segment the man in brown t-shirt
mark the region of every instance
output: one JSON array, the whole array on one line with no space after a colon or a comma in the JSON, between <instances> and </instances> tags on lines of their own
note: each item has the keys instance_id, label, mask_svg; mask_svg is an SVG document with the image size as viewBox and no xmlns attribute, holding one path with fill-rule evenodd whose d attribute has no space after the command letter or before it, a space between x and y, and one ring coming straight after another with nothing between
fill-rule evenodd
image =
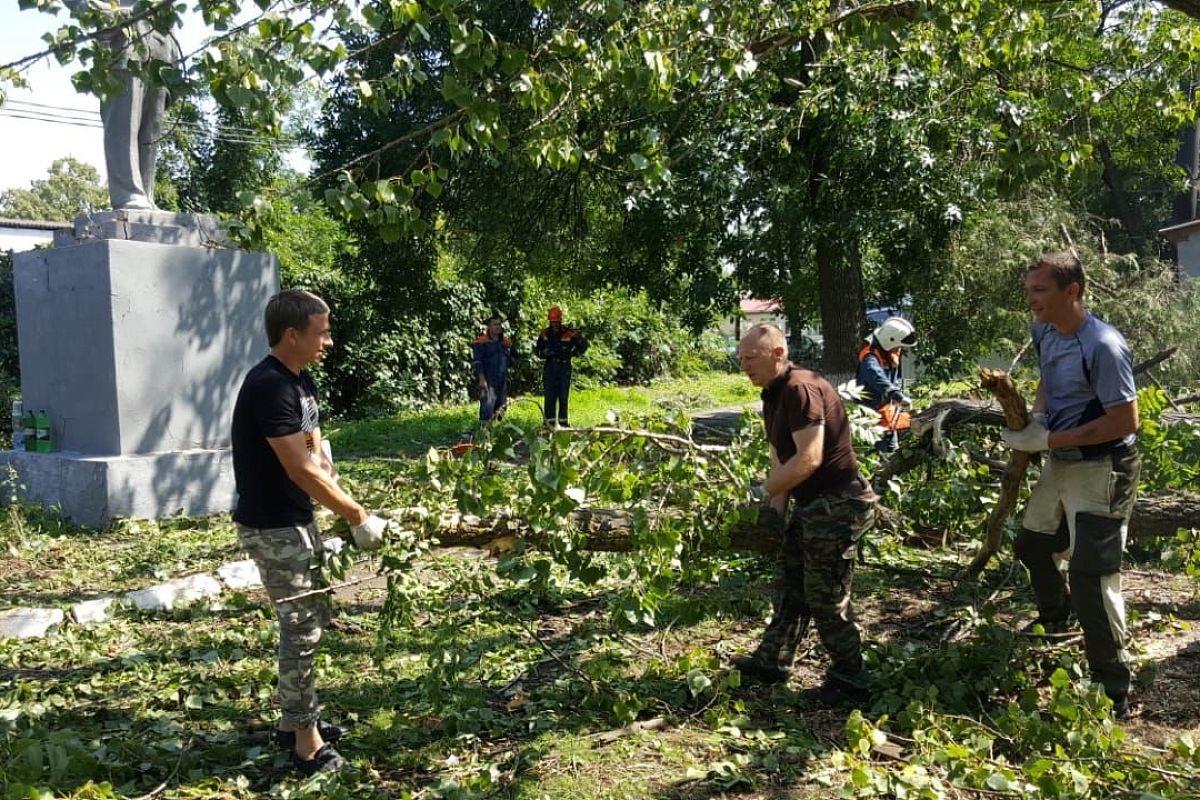
<instances>
[{"instance_id":1,"label":"man in brown t-shirt","mask_svg":"<svg viewBox=\"0 0 1200 800\"><path fill-rule=\"evenodd\" d=\"M733 663L743 675L769 683L787 680L797 647L812 620L832 661L822 685L813 691L814 699L830 704L865 698L860 633L851 617L850 598L856 543L873 522L876 497L858 469L844 405L835 388L821 374L790 364L784 334L773 325L757 325L745 334L738 347L741 367L753 384L762 388L763 412L772 463L764 488L770 508L786 518L789 501L796 501L779 560L773 617L753 655L734 657Z\"/></svg>"}]
</instances>

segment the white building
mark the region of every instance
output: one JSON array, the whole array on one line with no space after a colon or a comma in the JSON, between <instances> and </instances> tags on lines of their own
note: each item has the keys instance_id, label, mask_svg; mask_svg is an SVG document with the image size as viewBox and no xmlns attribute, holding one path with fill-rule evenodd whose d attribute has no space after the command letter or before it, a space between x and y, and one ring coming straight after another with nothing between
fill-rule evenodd
<instances>
[{"instance_id":1,"label":"white building","mask_svg":"<svg viewBox=\"0 0 1200 800\"><path fill-rule=\"evenodd\" d=\"M1200 278L1200 218L1183 223L1161 229L1159 233L1164 236L1176 246L1178 265L1180 272L1194 278Z\"/></svg>"},{"instance_id":2,"label":"white building","mask_svg":"<svg viewBox=\"0 0 1200 800\"><path fill-rule=\"evenodd\" d=\"M59 222L28 220L21 220L0 218L0 251L6 251L21 252L33 249L38 245L51 243L53 236L53 231L61 229L70 229L72 225L66 222Z\"/></svg>"},{"instance_id":3,"label":"white building","mask_svg":"<svg viewBox=\"0 0 1200 800\"><path fill-rule=\"evenodd\" d=\"M721 321L719 332L735 343L745 331L758 324L768 323L779 327L785 334L789 333L781 301L769 299L744 298L739 302L739 312Z\"/></svg>"}]
</instances>

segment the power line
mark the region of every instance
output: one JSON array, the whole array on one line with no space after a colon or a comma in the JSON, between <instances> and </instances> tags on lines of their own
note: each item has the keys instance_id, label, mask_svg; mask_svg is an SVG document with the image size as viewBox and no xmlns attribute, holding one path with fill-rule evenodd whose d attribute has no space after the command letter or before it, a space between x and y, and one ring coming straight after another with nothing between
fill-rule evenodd
<instances>
[{"instance_id":1,"label":"power line","mask_svg":"<svg viewBox=\"0 0 1200 800\"><path fill-rule=\"evenodd\" d=\"M219 128L215 132L202 125L183 121L174 121L171 126L190 133L203 135L214 140L230 143L261 146L279 149L290 149L302 146L300 141L292 138L242 134L236 132L226 133ZM104 128L98 114L94 117L77 117L40 111L6 107L0 107L0 116L9 118L89 128Z\"/></svg>"},{"instance_id":2,"label":"power line","mask_svg":"<svg viewBox=\"0 0 1200 800\"><path fill-rule=\"evenodd\" d=\"M4 104L4 108L12 107L30 114L43 113L52 116L62 116L66 119L82 118L90 121L100 119L100 112L93 108L73 108L69 106L51 106L47 103L38 103L28 100L18 100L14 98ZM283 136L278 137L263 133L254 128L243 125L228 125L223 123L216 126L222 132L253 139L263 139L280 140L280 142L295 142L295 138ZM199 132L207 129L198 122L189 122L185 120L177 120L173 123L177 126L190 127Z\"/></svg>"},{"instance_id":3,"label":"power line","mask_svg":"<svg viewBox=\"0 0 1200 800\"><path fill-rule=\"evenodd\" d=\"M81 120L73 121L62 119L50 119L39 115L27 114L18 111L5 108L0 110L0 116L42 122L46 122L70 125L78 127L97 128L103 128L102 124L98 121L94 123Z\"/></svg>"}]
</instances>

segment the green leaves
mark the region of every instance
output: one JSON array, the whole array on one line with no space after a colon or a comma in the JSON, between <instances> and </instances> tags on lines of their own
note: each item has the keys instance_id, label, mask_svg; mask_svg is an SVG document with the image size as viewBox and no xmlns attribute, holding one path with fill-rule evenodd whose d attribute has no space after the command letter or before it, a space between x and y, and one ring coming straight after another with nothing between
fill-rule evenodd
<instances>
[{"instance_id":1,"label":"green leaves","mask_svg":"<svg viewBox=\"0 0 1200 800\"><path fill-rule=\"evenodd\" d=\"M594 555L583 546L585 538L610 535L628 540L639 556L630 563L637 580L614 610L615 618L630 626L652 625L660 602L672 592L676 578L693 570L703 573L710 567L697 548L719 543L726 529L739 519L732 511L744 502L744 486L726 477L745 470L744 460L761 458L759 447L712 452L693 445L671 419L646 418L608 426L591 434L566 431L525 430L510 423L489 426L462 461L428 460L426 468L442 487L453 487L456 507L476 515L502 514L520 518L537 540L537 547L505 557L501 571L508 579L531 583L530 590L543 594L572 579L591 584L605 575ZM580 530L570 516L577 510L616 506L627 511L607 535L603 517ZM521 470L493 469L491 464L509 458L518 450L527 453ZM663 513L669 508L689 508L700 517ZM645 426L643 430L628 428L630 424Z\"/></svg>"}]
</instances>

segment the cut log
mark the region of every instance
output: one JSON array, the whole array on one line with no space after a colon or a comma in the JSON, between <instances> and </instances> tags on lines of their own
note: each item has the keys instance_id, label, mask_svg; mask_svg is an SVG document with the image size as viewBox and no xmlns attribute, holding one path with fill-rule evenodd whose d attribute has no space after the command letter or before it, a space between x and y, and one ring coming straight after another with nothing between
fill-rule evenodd
<instances>
[{"instance_id":1,"label":"cut log","mask_svg":"<svg viewBox=\"0 0 1200 800\"><path fill-rule=\"evenodd\" d=\"M921 437L935 430L943 430L966 424L973 424L988 427L1002 427L1005 422L1004 412L993 399L951 399L939 402L913 415L911 426L911 432L914 436Z\"/></svg>"},{"instance_id":2,"label":"cut log","mask_svg":"<svg viewBox=\"0 0 1200 800\"><path fill-rule=\"evenodd\" d=\"M1173 537L1179 529L1200 528L1200 495L1179 493L1158 492L1137 499L1129 523L1129 538Z\"/></svg>"}]
</instances>

